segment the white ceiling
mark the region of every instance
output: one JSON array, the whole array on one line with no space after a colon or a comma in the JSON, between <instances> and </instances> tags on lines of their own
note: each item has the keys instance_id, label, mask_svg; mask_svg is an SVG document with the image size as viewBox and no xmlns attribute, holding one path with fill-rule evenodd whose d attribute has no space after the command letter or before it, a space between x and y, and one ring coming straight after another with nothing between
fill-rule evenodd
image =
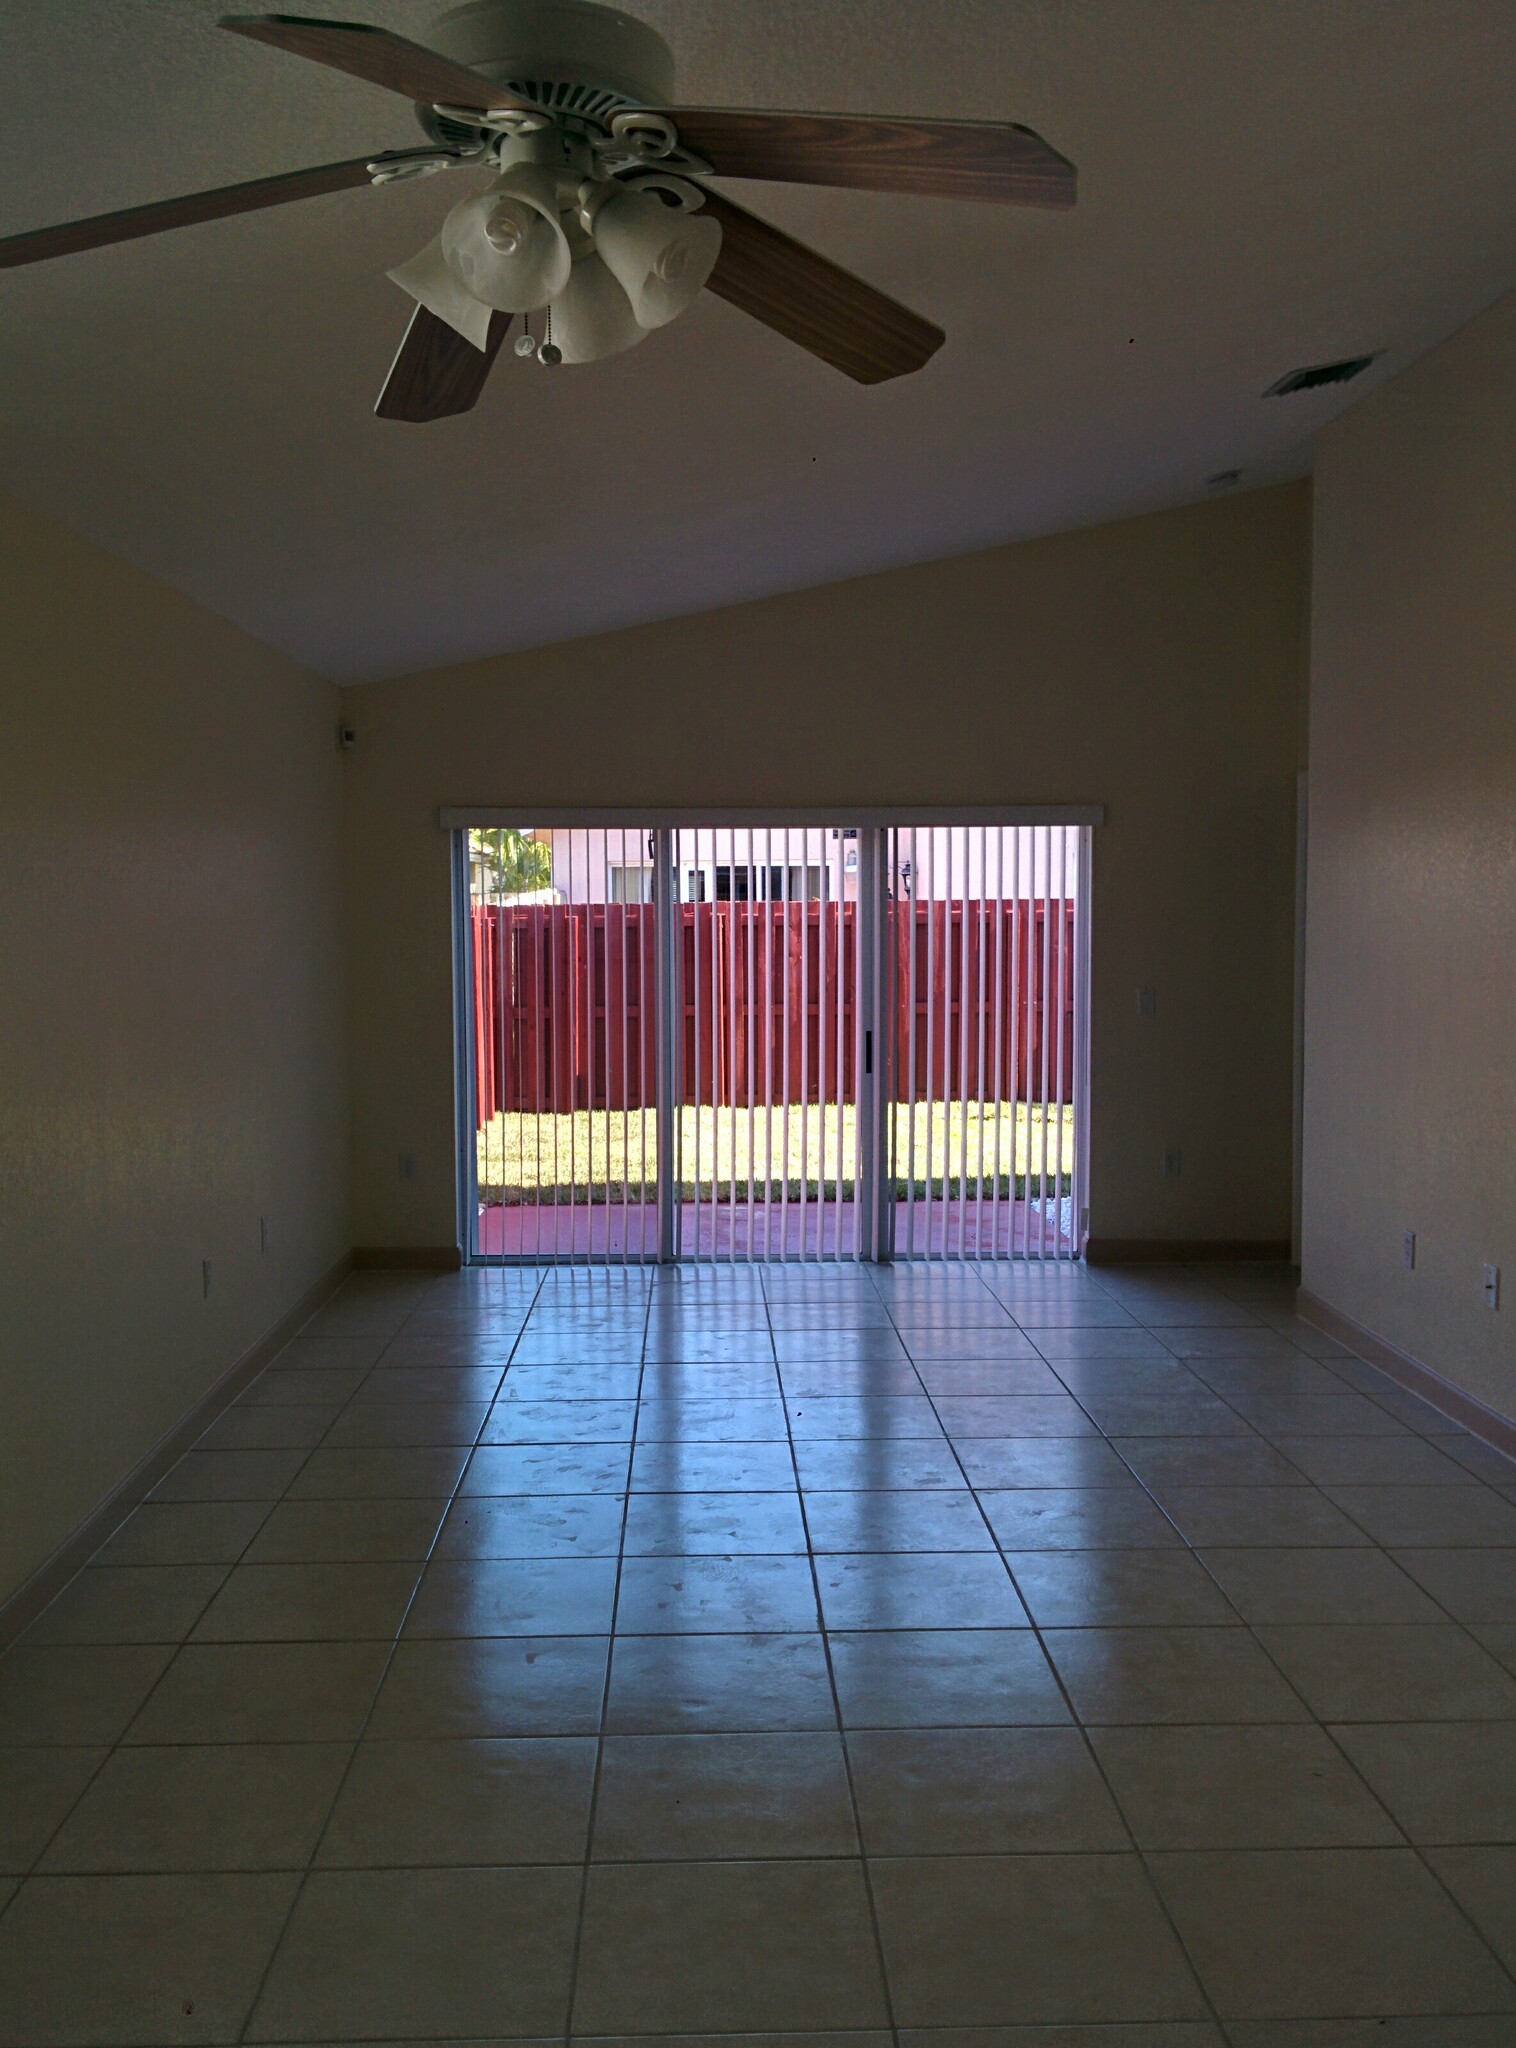
<instances>
[{"instance_id":1,"label":"white ceiling","mask_svg":"<svg viewBox=\"0 0 1516 2048\"><path fill-rule=\"evenodd\" d=\"M625 358L557 373L503 357L475 413L427 428L380 422L370 413L409 307L382 273L425 241L462 180L344 194L0 274L0 483L330 676L357 680L599 630L1195 499L1212 471L1241 468L1245 487L1304 472L1315 427L1516 283L1516 4L1491 0L629 0L673 45L688 102L1023 119L1080 165L1082 203L1072 215L734 183L734 195L944 324L949 343L918 376L866 390L712 298ZM422 139L403 100L219 32L212 0L0 0L0 233ZM1263 388L1292 366L1374 348L1385 356L1350 392L1264 401ZM441 0L301 0L304 11L370 20L424 39Z\"/></svg>"}]
</instances>

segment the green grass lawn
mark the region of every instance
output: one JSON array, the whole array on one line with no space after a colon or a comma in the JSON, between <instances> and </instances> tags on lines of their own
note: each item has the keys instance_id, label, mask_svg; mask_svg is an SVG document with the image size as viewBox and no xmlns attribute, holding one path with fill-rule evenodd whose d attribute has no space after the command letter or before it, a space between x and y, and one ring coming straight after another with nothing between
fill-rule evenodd
<instances>
[{"instance_id":1,"label":"green grass lawn","mask_svg":"<svg viewBox=\"0 0 1516 2048\"><path fill-rule=\"evenodd\" d=\"M637 1202L656 1200L656 1116L650 1108L646 1113L588 1112L495 1116L477 1136L479 1198L488 1205L551 1202L591 1188L600 1197ZM799 1198L803 1182L810 1200L824 1187L834 1195L840 1167L842 1200L852 1198L855 1161L855 1110L811 1106L802 1120L798 1107L783 1111L683 1107L680 1112L680 1199L691 1200L730 1190L734 1179L744 1200L751 1174L756 1199ZM893 1109L893 1160L899 1199L913 1181L915 1195L1024 1195L1028 1178L1038 1190L1043 1169L1044 1111L1040 1105L986 1104L937 1103ZM1073 1110L1062 1110L1061 1177L1058 1158L1059 1112L1046 1115L1046 1192L1070 1192L1074 1142Z\"/></svg>"}]
</instances>

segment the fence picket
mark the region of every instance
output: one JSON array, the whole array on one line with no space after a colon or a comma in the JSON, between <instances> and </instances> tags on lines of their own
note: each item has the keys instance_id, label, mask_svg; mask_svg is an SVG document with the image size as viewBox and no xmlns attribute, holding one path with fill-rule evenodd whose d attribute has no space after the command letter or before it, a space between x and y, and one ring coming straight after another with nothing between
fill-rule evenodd
<instances>
[{"instance_id":1,"label":"fence picket","mask_svg":"<svg viewBox=\"0 0 1516 2048\"><path fill-rule=\"evenodd\" d=\"M497 1114L585 1109L638 1111L650 1106L647 1080L656 1069L652 909L646 905L474 905L472 919L477 1118L481 1128ZM990 911L1000 919L999 944L986 946L977 904L897 900L895 1100L916 1099L1069 1100L1073 1081L1074 903L1004 901ZM844 905L839 961L823 940L821 903L684 904L685 1104L725 1107L763 1106L760 1080L773 1066L788 1078L788 1100L832 1103L854 1099L856 958L851 929L855 905ZM759 1005L750 1005L745 950L752 924ZM1011 1026L994 1046L993 1023L1003 1004ZM640 1057L628 1060L621 1045L640 1047Z\"/></svg>"}]
</instances>

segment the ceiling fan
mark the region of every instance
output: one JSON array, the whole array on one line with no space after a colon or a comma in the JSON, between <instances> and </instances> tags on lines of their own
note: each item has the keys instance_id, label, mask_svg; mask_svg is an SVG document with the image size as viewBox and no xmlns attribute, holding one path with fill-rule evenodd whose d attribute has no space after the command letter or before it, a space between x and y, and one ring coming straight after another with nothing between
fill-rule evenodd
<instances>
[{"instance_id":1,"label":"ceiling fan","mask_svg":"<svg viewBox=\"0 0 1516 2048\"><path fill-rule=\"evenodd\" d=\"M416 305L375 409L384 418L427 422L471 409L516 318L524 320L514 351L547 364L591 361L636 344L708 289L860 383L876 383L918 370L944 341L944 331L704 184L706 176L780 181L1059 208L1075 204L1076 169L1029 128L1016 124L697 108L674 105L674 64L666 43L644 23L593 0L478 0L445 13L433 28L435 49L368 25L281 14L225 17L222 28L400 94L415 103L428 145L292 172L0 239L0 267L11 267L369 183L383 186L461 167L489 177L451 209L428 247L389 273Z\"/></svg>"}]
</instances>

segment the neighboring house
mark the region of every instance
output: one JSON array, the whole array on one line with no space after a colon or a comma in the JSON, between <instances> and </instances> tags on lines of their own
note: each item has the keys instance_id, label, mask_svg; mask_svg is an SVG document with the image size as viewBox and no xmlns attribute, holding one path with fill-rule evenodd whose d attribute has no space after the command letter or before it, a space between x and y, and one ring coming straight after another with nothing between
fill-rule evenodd
<instances>
[{"instance_id":1,"label":"neighboring house","mask_svg":"<svg viewBox=\"0 0 1516 2048\"><path fill-rule=\"evenodd\" d=\"M687 901L856 900L858 841L852 830L820 827L759 829L755 831L717 828L681 829L675 835L681 897ZM1032 828L987 828L969 835L967 862L949 862L950 833L944 829L899 835L894 892L937 901L986 893L1003 896L1041 894L1050 880L1053 893L1071 899L1077 894L1075 873L1060 878L1056 852L1051 877L1046 876L1042 835ZM511 896L508 901L651 902L654 861L650 834L641 830L561 828L532 829L531 836L552 848L552 898L539 891ZM476 896L491 899L487 857L474 857Z\"/></svg>"}]
</instances>

